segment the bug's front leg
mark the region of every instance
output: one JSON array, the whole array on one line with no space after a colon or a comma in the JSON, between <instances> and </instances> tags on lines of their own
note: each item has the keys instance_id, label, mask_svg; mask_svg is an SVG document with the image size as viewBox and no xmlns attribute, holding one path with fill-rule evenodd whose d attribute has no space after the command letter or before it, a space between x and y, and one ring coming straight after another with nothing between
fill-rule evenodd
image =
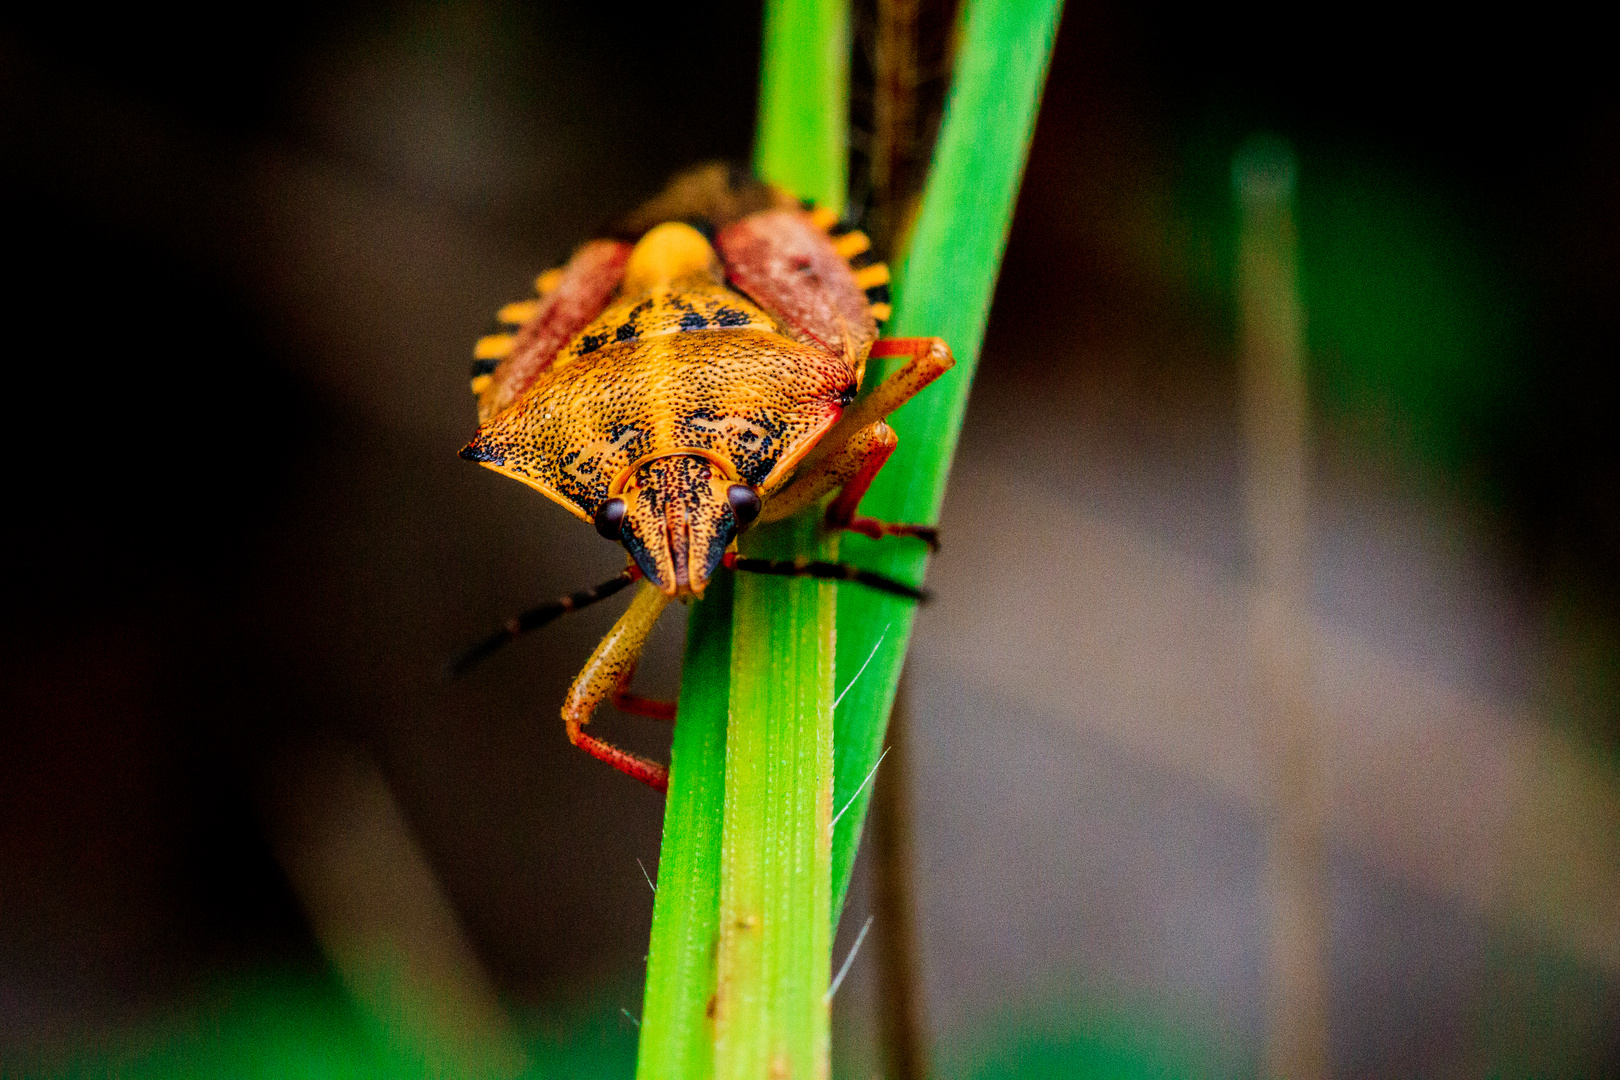
<instances>
[{"instance_id":1,"label":"bug's front leg","mask_svg":"<svg viewBox=\"0 0 1620 1080\"><path fill-rule=\"evenodd\" d=\"M650 631L670 599L659 587L644 582L634 600L597 647L571 687L561 713L570 742L618 770L662 792L668 789L668 768L584 733L583 729L598 706L617 692L636 666Z\"/></svg>"},{"instance_id":2,"label":"bug's front leg","mask_svg":"<svg viewBox=\"0 0 1620 1080\"><path fill-rule=\"evenodd\" d=\"M632 692L629 688L635 670L633 666L622 675L619 683L611 696L611 702L615 708L622 712L650 719L673 722L676 715L676 702L650 698Z\"/></svg>"}]
</instances>

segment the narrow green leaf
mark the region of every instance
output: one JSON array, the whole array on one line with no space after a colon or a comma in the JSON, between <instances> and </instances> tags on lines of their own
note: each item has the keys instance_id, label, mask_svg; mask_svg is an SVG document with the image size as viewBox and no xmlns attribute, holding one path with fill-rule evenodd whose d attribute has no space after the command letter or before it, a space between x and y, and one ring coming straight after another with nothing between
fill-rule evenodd
<instances>
[{"instance_id":1,"label":"narrow green leaf","mask_svg":"<svg viewBox=\"0 0 1620 1080\"><path fill-rule=\"evenodd\" d=\"M763 1076L825 1077L828 1069L828 1007L823 995L830 975L830 870L835 602L833 586L812 580L743 575L738 582L732 634L731 703L722 853L715 1059L717 1077L750 1080ZM848 8L846 0L772 0L767 7L756 167L765 178L825 205L841 209L847 184ZM744 554L764 558L827 557L836 552L836 540L825 536L814 513L745 535L738 549Z\"/></svg>"},{"instance_id":2,"label":"narrow green leaf","mask_svg":"<svg viewBox=\"0 0 1620 1080\"><path fill-rule=\"evenodd\" d=\"M850 51L849 36L849 6L847 0L768 0L765 7L763 57L755 161L759 175L801 196L841 211L847 195L848 96Z\"/></svg>"},{"instance_id":3,"label":"narrow green leaf","mask_svg":"<svg viewBox=\"0 0 1620 1080\"><path fill-rule=\"evenodd\" d=\"M980 348L1060 14L1062 0L969 0L965 33L934 159L909 251L895 278L895 311L884 337L940 336L952 347L958 365L890 419L900 443L861 505L862 514L886 520L936 523ZM835 720L835 803L855 800L836 826L833 842L834 915L841 909L872 788L856 791L878 759L911 632L914 605L864 590L844 587L838 597L837 669L840 688L865 664L866 669L841 702ZM920 545L848 535L843 558L904 580L920 584L928 556ZM884 368L867 374L872 386L896 363L890 360Z\"/></svg>"},{"instance_id":4,"label":"narrow green leaf","mask_svg":"<svg viewBox=\"0 0 1620 1080\"><path fill-rule=\"evenodd\" d=\"M858 588L744 575L731 598L717 588L692 614L655 915L639 1074L641 1078L826 1074L831 919L841 902L870 793L860 785L875 767L910 631L913 606ZM980 0L971 4L957 78L909 257L895 279L898 304L888 336L943 336L955 350L959 367L893 419L902 443L862 506L871 515L908 522L936 520L985 322L1054 34L1060 0ZM846 185L848 7L833 0L774 0L767 4L757 163L763 176L826 205L841 207ZM809 517L744 537L745 554L769 557L830 557L839 545ZM926 564L922 550L895 540L876 545L851 536L847 552L870 567L917 582ZM833 717L834 670L843 696ZM850 806L833 829L832 807ZM868 386L888 373L874 363Z\"/></svg>"},{"instance_id":5,"label":"narrow green leaf","mask_svg":"<svg viewBox=\"0 0 1620 1080\"><path fill-rule=\"evenodd\" d=\"M740 574L732 630L731 711L727 748L725 821L722 841L718 997L715 1039L716 1076L725 1080L753 1080L762 1076L825 1077L828 1063L828 1005L824 997L830 974L830 873L834 587L822 581ZM746 536L742 547L750 557L781 558L820 553L824 538L816 515L801 516Z\"/></svg>"},{"instance_id":6,"label":"narrow green leaf","mask_svg":"<svg viewBox=\"0 0 1620 1080\"><path fill-rule=\"evenodd\" d=\"M702 1080L713 1075L711 1003L714 994L718 923L721 827L723 818L734 578L724 570L714 576L703 600L692 604L671 765L641 1024L637 1075L644 1080Z\"/></svg>"},{"instance_id":7,"label":"narrow green leaf","mask_svg":"<svg viewBox=\"0 0 1620 1080\"><path fill-rule=\"evenodd\" d=\"M643 1078L826 1076L828 1065L828 1010L824 995L830 968L830 858L832 770L832 689L835 607L833 586L813 581L744 576L726 598L714 593L697 607L691 620L660 868L638 1075ZM756 165L764 177L826 205L841 208L847 183L848 7L846 0L771 0L767 8ZM771 557L830 555L837 549L809 516L746 536L744 553ZM716 760L717 731L725 739L724 761ZM695 720L701 734L685 731Z\"/></svg>"}]
</instances>

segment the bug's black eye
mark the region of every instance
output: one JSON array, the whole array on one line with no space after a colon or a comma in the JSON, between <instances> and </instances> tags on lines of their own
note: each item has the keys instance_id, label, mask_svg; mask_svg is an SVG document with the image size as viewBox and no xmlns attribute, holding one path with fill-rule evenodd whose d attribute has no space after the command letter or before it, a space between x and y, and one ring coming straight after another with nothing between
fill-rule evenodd
<instances>
[{"instance_id":1,"label":"bug's black eye","mask_svg":"<svg viewBox=\"0 0 1620 1080\"><path fill-rule=\"evenodd\" d=\"M762 508L762 503L758 494L750 487L741 484L731 485L728 491L728 499L737 521L739 531L745 528L757 518Z\"/></svg>"},{"instance_id":2,"label":"bug's black eye","mask_svg":"<svg viewBox=\"0 0 1620 1080\"><path fill-rule=\"evenodd\" d=\"M594 524L599 534L605 538L616 542L621 539L622 525L626 510L625 501L621 498L611 498L600 504L594 516Z\"/></svg>"},{"instance_id":3,"label":"bug's black eye","mask_svg":"<svg viewBox=\"0 0 1620 1080\"><path fill-rule=\"evenodd\" d=\"M837 400L840 405L846 407L853 402L857 394L857 385L851 384L842 391Z\"/></svg>"}]
</instances>

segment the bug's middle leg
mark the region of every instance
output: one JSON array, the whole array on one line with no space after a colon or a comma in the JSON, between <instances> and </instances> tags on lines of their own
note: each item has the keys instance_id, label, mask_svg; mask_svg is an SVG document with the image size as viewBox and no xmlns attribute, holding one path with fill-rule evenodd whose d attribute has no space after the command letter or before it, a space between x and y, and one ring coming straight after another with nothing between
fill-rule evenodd
<instances>
[{"instance_id":1,"label":"bug's middle leg","mask_svg":"<svg viewBox=\"0 0 1620 1080\"><path fill-rule=\"evenodd\" d=\"M670 599L661 589L644 582L632 603L597 647L573 683L561 712L570 742L598 759L660 791L667 791L668 771L666 767L621 749L585 733L583 729L598 706L615 694L633 671L652 627Z\"/></svg>"},{"instance_id":2,"label":"bug's middle leg","mask_svg":"<svg viewBox=\"0 0 1620 1080\"><path fill-rule=\"evenodd\" d=\"M903 338L877 341L869 357L905 356L909 360L845 413L806 458L792 479L765 504L764 521L783 519L840 487L844 490L828 509L828 524L834 528L850 528L875 538L885 535L907 535L919 537L938 549L937 531L928 526L889 523L857 516L856 507L896 444L896 435L883 420L954 365L954 357L941 338Z\"/></svg>"},{"instance_id":3,"label":"bug's middle leg","mask_svg":"<svg viewBox=\"0 0 1620 1080\"><path fill-rule=\"evenodd\" d=\"M826 521L829 528L857 531L873 539L879 539L886 535L915 537L924 541L936 552L939 548L938 530L930 526L915 524L888 522L858 515L857 510L860 502L897 444L897 436L886 423L879 422L859 433L845 446L856 457L855 471L844 483L838 495L827 507ZM861 438L867 432L873 432L870 442Z\"/></svg>"},{"instance_id":4,"label":"bug's middle leg","mask_svg":"<svg viewBox=\"0 0 1620 1080\"><path fill-rule=\"evenodd\" d=\"M833 491L841 489L839 496L828 505L826 518L829 528L851 529L875 538L887 535L915 536L938 548L937 532L929 526L889 523L855 515L858 504L897 444L897 435L881 419L857 431L832 453L805 469L767 502L760 520L767 521L781 520L820 500Z\"/></svg>"}]
</instances>

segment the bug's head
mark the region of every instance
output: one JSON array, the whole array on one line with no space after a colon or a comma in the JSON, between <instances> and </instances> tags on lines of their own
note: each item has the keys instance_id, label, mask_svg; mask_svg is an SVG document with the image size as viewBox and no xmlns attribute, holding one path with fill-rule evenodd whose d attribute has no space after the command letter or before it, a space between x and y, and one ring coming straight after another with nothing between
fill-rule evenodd
<instances>
[{"instance_id":1,"label":"bug's head","mask_svg":"<svg viewBox=\"0 0 1620 1080\"><path fill-rule=\"evenodd\" d=\"M599 504L594 515L597 529L604 536L622 543L647 579L672 596L701 595L732 539L758 515L761 505L758 493L732 476L731 470L706 454L686 453L656 458L633 467L612 497Z\"/></svg>"}]
</instances>

